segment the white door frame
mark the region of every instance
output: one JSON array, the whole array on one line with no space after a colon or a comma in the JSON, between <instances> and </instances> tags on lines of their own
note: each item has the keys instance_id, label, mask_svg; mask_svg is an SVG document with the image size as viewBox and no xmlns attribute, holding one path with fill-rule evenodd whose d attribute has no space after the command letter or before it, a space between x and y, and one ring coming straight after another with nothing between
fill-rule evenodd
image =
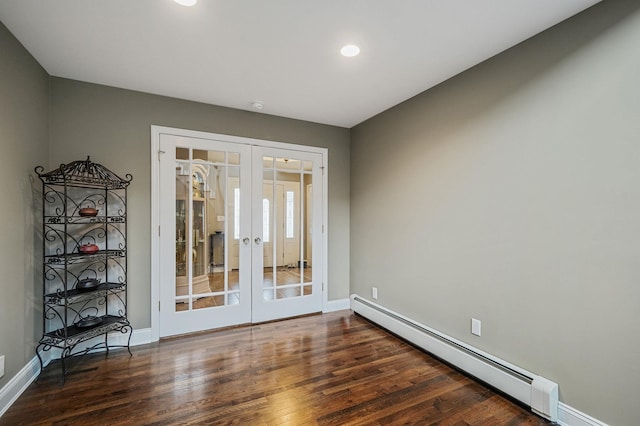
<instances>
[{"instance_id":1,"label":"white door frame","mask_svg":"<svg viewBox=\"0 0 640 426\"><path fill-rule=\"evenodd\" d=\"M328 302L328 243L327 239L328 233L328 149L324 148L273 141L212 133L154 125L151 125L151 270L151 341L158 341L160 337L159 322L160 292L159 275L160 277L159 246L160 220L159 204L160 200L159 174L160 134L205 139L211 139L240 144L296 150L319 153L323 156L322 191L323 204L322 209L322 248L324 260L322 270L322 309L325 310Z\"/></svg>"}]
</instances>

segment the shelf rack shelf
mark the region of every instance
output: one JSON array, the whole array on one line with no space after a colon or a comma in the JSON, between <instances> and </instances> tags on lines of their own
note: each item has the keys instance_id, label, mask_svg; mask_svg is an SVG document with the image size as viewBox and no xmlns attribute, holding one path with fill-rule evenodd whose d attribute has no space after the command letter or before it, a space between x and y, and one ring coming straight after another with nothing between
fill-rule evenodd
<instances>
[{"instance_id":1,"label":"shelf rack shelf","mask_svg":"<svg viewBox=\"0 0 640 426\"><path fill-rule=\"evenodd\" d=\"M65 360L99 350L109 350L113 348L127 348L130 354L131 325L127 318L127 188L133 178L128 173L124 179L87 157L88 159L65 164L47 173L40 166L35 169L42 183L43 291L43 334L35 351L43 371L43 352L57 350L54 357L61 360L63 383L68 372ZM127 335L126 344L114 345L109 340L109 334L118 332ZM88 290L78 285L85 280L92 280L97 284ZM79 347L86 342L87 347Z\"/></svg>"}]
</instances>

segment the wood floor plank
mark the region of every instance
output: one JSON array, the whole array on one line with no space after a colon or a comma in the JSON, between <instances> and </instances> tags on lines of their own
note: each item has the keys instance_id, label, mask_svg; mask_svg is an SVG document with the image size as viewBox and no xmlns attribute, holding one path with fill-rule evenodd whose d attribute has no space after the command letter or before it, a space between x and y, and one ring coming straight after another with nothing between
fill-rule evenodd
<instances>
[{"instance_id":1,"label":"wood floor plank","mask_svg":"<svg viewBox=\"0 0 640 426\"><path fill-rule=\"evenodd\" d=\"M289 426L312 425L380 425L411 424L448 426L471 425L546 425L550 423L349 311L183 336L133 348L133 357L123 351L91 355L72 365L64 387L59 386L59 365L53 362L0 419L0 425L152 425L195 424Z\"/></svg>"}]
</instances>

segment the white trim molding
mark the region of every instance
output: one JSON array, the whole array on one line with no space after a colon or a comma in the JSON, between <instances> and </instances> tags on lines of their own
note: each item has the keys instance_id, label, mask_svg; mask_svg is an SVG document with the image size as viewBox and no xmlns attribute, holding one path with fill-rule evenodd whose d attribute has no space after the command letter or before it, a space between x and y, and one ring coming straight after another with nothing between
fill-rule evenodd
<instances>
[{"instance_id":1,"label":"white trim molding","mask_svg":"<svg viewBox=\"0 0 640 426\"><path fill-rule=\"evenodd\" d=\"M39 359L35 357L24 367L4 386L0 390L0 418L38 376L40 369Z\"/></svg>"},{"instance_id":2,"label":"white trim molding","mask_svg":"<svg viewBox=\"0 0 640 426\"><path fill-rule=\"evenodd\" d=\"M136 346L153 342L151 328L146 328L144 329L137 329L133 331L130 342L130 346ZM110 344L115 345L126 345L128 336L125 334L116 334L114 333L109 335L109 340Z\"/></svg>"},{"instance_id":3,"label":"white trim molding","mask_svg":"<svg viewBox=\"0 0 640 426\"><path fill-rule=\"evenodd\" d=\"M579 411L572 407L560 402L558 408L558 424L562 426L608 426L607 424Z\"/></svg>"},{"instance_id":4,"label":"white trim molding","mask_svg":"<svg viewBox=\"0 0 640 426\"><path fill-rule=\"evenodd\" d=\"M323 313L327 313L332 312L343 310L350 310L350 301L349 297L344 299L339 299L335 300L327 301L326 302L323 309Z\"/></svg>"},{"instance_id":5,"label":"white trim molding","mask_svg":"<svg viewBox=\"0 0 640 426\"><path fill-rule=\"evenodd\" d=\"M607 426L606 424L559 401L557 391L558 385L544 378L476 348L394 311L354 294L351 298L351 308L357 313L430 353L497 388L514 398L531 407L532 411L562 426Z\"/></svg>"}]
</instances>

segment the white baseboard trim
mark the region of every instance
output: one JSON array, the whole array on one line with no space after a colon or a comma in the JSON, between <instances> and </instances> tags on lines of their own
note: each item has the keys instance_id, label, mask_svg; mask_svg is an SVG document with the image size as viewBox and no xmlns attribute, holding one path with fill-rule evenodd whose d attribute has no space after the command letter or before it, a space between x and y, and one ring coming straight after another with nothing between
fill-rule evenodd
<instances>
[{"instance_id":1,"label":"white baseboard trim","mask_svg":"<svg viewBox=\"0 0 640 426\"><path fill-rule=\"evenodd\" d=\"M0 418L38 376L40 371L40 364L37 356L34 356L24 368L17 374L4 386L0 390ZM130 346L135 346L153 342L151 341L151 328L134 330L131 337ZM110 344L117 345L126 345L128 337L127 334L118 335L114 334L109 334L109 340ZM45 368L52 361L59 356L59 351L51 350L41 354ZM104 348L96 351L97 352L104 351Z\"/></svg>"},{"instance_id":2,"label":"white baseboard trim","mask_svg":"<svg viewBox=\"0 0 640 426\"><path fill-rule=\"evenodd\" d=\"M14 376L7 384L0 389L0 418L8 409L27 388L37 377L40 370L40 366L38 358L34 357L26 366L21 369L19 373Z\"/></svg>"},{"instance_id":3,"label":"white baseboard trim","mask_svg":"<svg viewBox=\"0 0 640 426\"><path fill-rule=\"evenodd\" d=\"M350 309L350 298L340 299L328 301L325 304L323 311L323 313L336 312L334 311L346 310Z\"/></svg>"},{"instance_id":4,"label":"white baseboard trim","mask_svg":"<svg viewBox=\"0 0 640 426\"><path fill-rule=\"evenodd\" d=\"M131 337L130 346L136 346L144 344L151 343L152 335L151 328L147 328L143 329L134 329ZM119 334L113 333L109 335L109 340L110 344L117 345L126 345L128 336L127 334Z\"/></svg>"},{"instance_id":5,"label":"white baseboard trim","mask_svg":"<svg viewBox=\"0 0 640 426\"><path fill-rule=\"evenodd\" d=\"M560 401L558 408L558 424L562 426L608 426L607 424L596 419L569 406L561 402Z\"/></svg>"},{"instance_id":6,"label":"white baseboard trim","mask_svg":"<svg viewBox=\"0 0 640 426\"><path fill-rule=\"evenodd\" d=\"M534 403L540 404L533 399L537 375L522 369L494 356L453 338L380 305L356 295L352 295L352 310L388 330L452 364L474 376L479 378L508 394L527 405L532 407L532 411L556 422L561 426L607 426L606 424L559 401L556 392L554 400L556 408L556 412L549 415L544 411L537 410L533 407ZM504 380L489 369L472 359L465 357L460 348L467 348L476 354L481 354L484 359L495 362L522 374L526 377L533 377L532 388L526 392L522 391L518 380ZM439 340L452 341L456 345L448 348ZM417 329L413 330L411 325L415 325ZM432 336L441 337L433 340ZM527 398L531 396L531 404Z\"/></svg>"}]
</instances>

